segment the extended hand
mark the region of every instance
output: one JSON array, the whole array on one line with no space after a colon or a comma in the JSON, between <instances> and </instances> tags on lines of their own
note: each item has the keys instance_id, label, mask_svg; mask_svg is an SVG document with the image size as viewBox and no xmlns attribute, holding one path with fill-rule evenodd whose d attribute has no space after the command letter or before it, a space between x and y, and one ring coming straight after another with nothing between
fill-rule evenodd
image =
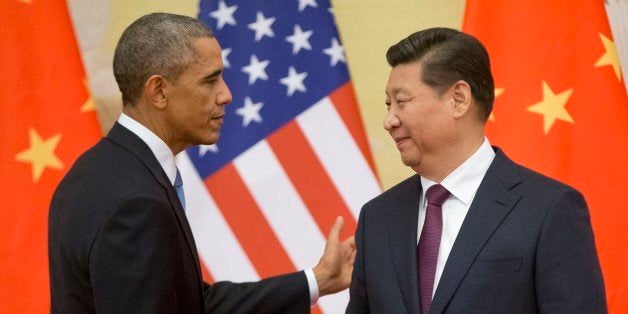
<instances>
[{"instance_id":1,"label":"extended hand","mask_svg":"<svg viewBox=\"0 0 628 314\"><path fill-rule=\"evenodd\" d=\"M317 282L320 296L334 293L348 288L351 282L351 278L353 269L353 263L355 258L356 250L355 240L353 236L340 243L339 238L341 232L344 226L344 221L342 217L338 216L330 231L323 255L318 263L313 269Z\"/></svg>"}]
</instances>

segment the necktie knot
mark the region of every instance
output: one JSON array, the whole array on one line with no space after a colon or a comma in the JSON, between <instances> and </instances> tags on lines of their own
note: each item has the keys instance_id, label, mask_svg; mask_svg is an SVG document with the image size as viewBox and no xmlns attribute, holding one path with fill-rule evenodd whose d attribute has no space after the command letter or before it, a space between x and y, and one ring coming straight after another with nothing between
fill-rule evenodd
<instances>
[{"instance_id":1,"label":"necktie knot","mask_svg":"<svg viewBox=\"0 0 628 314\"><path fill-rule=\"evenodd\" d=\"M446 188L439 184L437 184L432 186L426 191L426 195L427 203L433 205L441 207L444 202L451 194Z\"/></svg>"}]
</instances>

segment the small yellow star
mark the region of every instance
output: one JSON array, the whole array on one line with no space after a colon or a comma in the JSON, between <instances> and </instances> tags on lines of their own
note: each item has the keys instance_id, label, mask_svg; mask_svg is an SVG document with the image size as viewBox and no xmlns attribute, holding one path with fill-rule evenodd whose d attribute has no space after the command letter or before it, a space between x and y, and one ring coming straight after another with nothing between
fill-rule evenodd
<instances>
[{"instance_id":1,"label":"small yellow star","mask_svg":"<svg viewBox=\"0 0 628 314\"><path fill-rule=\"evenodd\" d=\"M29 129L30 148L16 155L16 160L32 164L32 174L33 182L38 182L46 167L54 169L61 169L65 166L55 154L55 150L61 138L61 134L58 134L46 140L43 140L36 130L32 128Z\"/></svg>"},{"instance_id":2,"label":"small yellow star","mask_svg":"<svg viewBox=\"0 0 628 314\"><path fill-rule=\"evenodd\" d=\"M608 65L612 66L618 80L621 81L621 71L617 52L615 43L608 38L602 34L599 34L603 45L604 45L605 51L604 55L595 63L595 67L600 67Z\"/></svg>"},{"instance_id":3,"label":"small yellow star","mask_svg":"<svg viewBox=\"0 0 628 314\"><path fill-rule=\"evenodd\" d=\"M494 93L496 98L502 94L506 90L502 88L495 88ZM492 111L489 117L489 120L495 122L494 111Z\"/></svg>"},{"instance_id":4,"label":"small yellow star","mask_svg":"<svg viewBox=\"0 0 628 314\"><path fill-rule=\"evenodd\" d=\"M88 94L88 98L81 108L80 107L80 111L84 113L87 112L95 110L96 106L89 87L87 79L83 82L85 86L85 87Z\"/></svg>"},{"instance_id":5,"label":"small yellow star","mask_svg":"<svg viewBox=\"0 0 628 314\"><path fill-rule=\"evenodd\" d=\"M565 106L574 89L570 89L557 94L552 91L547 83L543 80L543 100L529 107L528 106L528 111L540 114L544 116L544 133L547 134L557 119L572 123L574 123L574 121L566 109Z\"/></svg>"}]
</instances>

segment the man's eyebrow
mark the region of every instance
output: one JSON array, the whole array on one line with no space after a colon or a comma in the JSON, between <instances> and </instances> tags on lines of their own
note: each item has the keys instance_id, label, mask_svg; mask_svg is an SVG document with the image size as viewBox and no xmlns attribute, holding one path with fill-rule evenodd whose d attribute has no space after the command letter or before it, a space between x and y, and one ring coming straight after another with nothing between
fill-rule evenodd
<instances>
[{"instance_id":1,"label":"man's eyebrow","mask_svg":"<svg viewBox=\"0 0 628 314\"><path fill-rule=\"evenodd\" d=\"M218 69L220 70L216 70L210 73L203 78L203 80L210 80L217 77L221 75L222 71L222 70Z\"/></svg>"}]
</instances>

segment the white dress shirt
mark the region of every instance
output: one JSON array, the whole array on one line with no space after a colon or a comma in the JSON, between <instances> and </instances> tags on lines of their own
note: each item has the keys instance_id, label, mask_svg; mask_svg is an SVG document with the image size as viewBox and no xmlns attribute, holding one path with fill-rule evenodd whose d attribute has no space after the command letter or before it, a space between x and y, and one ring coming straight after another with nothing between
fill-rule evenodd
<instances>
[{"instance_id":1,"label":"white dress shirt","mask_svg":"<svg viewBox=\"0 0 628 314\"><path fill-rule=\"evenodd\" d=\"M174 185L177 170L175 162L175 157L170 149L165 142L150 130L130 117L122 113L117 122L136 135L147 144L150 149L157 159L170 181L170 183ZM319 298L319 291L315 276L312 269L305 269L305 274L307 279L310 295L310 300L312 305L316 304Z\"/></svg>"},{"instance_id":2,"label":"white dress shirt","mask_svg":"<svg viewBox=\"0 0 628 314\"><path fill-rule=\"evenodd\" d=\"M433 297L444 269L447 260L460 229L482 180L494 158L495 153L486 137L478 150L461 165L439 183L446 188L452 194L442 205L442 219L443 223L442 234L437 263L432 296ZM430 187L436 183L428 179L421 177L422 188L418 219L418 226L417 245L419 240L424 223L426 207L425 191Z\"/></svg>"}]
</instances>

